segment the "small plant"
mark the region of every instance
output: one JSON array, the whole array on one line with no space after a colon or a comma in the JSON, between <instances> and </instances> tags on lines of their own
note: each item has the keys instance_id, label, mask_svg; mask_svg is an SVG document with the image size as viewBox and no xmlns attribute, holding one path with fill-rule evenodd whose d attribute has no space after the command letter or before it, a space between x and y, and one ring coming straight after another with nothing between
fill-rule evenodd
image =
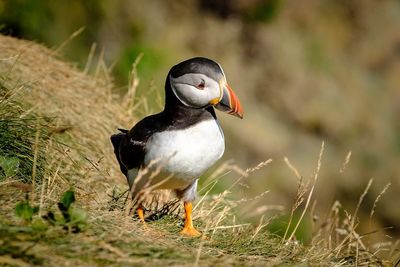
<instances>
[{"instance_id":1,"label":"small plant","mask_svg":"<svg viewBox=\"0 0 400 267\"><path fill-rule=\"evenodd\" d=\"M62 217L58 216L50 210L43 218L53 225L62 225L64 229L68 230L70 232L76 233L82 231L86 225L87 215L85 211L81 209L71 206L75 201L75 194L73 190L69 190L65 192L57 205L59 210L61 213Z\"/></svg>"},{"instance_id":2,"label":"small plant","mask_svg":"<svg viewBox=\"0 0 400 267\"><path fill-rule=\"evenodd\" d=\"M15 210L16 216L22 219L26 222L32 222L32 219L34 215L38 213L39 209L40 208L36 206L34 207L30 205L28 195L27 195L25 201L17 203Z\"/></svg>"},{"instance_id":3,"label":"small plant","mask_svg":"<svg viewBox=\"0 0 400 267\"><path fill-rule=\"evenodd\" d=\"M63 195L57 205L61 215L57 214L52 211L50 211L42 217L46 221L51 225L57 225L61 226L70 232L76 233L81 231L85 228L87 220L87 215L85 211L81 209L77 208L72 205L75 201L75 193L71 190L67 190ZM48 227L42 227L44 223L42 219L33 220L34 215L38 214L39 210L39 207L30 205L28 194L25 201L17 203L15 210L16 216L22 219L27 223L30 223L33 227L40 223L40 227L44 229Z\"/></svg>"}]
</instances>

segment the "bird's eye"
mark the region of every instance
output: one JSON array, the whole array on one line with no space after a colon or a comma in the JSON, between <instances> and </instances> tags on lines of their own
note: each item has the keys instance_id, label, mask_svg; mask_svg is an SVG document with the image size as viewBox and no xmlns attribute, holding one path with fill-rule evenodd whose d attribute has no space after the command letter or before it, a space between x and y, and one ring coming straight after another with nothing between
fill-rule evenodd
<instances>
[{"instance_id":1,"label":"bird's eye","mask_svg":"<svg viewBox=\"0 0 400 267\"><path fill-rule=\"evenodd\" d=\"M196 87L201 90L203 90L205 87L205 82L203 79L200 83L200 85L199 83Z\"/></svg>"}]
</instances>

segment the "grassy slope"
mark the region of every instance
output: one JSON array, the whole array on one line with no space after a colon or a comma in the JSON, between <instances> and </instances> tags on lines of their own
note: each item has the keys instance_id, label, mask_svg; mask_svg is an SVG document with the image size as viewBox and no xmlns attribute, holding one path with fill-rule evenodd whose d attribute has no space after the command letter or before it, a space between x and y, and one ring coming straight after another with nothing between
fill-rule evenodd
<instances>
[{"instance_id":1,"label":"grassy slope","mask_svg":"<svg viewBox=\"0 0 400 267\"><path fill-rule=\"evenodd\" d=\"M123 201L125 197L117 198L118 194L126 189L125 181L118 170L109 141L109 135L119 126L130 126L135 122L134 112L143 100L125 103L111 94L112 85L106 67L99 61L97 71L93 76L89 76L60 61L55 53L35 43L0 36L0 78L2 89L0 109L4 107L4 103L18 103L22 110L16 117L33 116L38 121L31 128L35 129L27 139L32 143L32 151L47 157L46 165L37 166L44 168L42 180L28 186L18 181L18 175L0 180L0 265L25 266L36 264L46 266L112 266L141 265L145 263L150 266L170 265L183 266L197 264L201 266L216 265L256 266L277 265L351 265L355 263L380 262L369 254L358 249L354 242L347 246L347 242L327 245L327 239L317 239L308 247L295 242L284 242L264 229L266 224L240 226L236 218L238 205L248 205L246 201L233 201L228 191L202 199L196 210L196 223L205 234L203 238L193 239L180 237L178 233L182 223L180 210L164 212L165 216L148 223L147 227L128 216ZM34 219L34 223L24 223L14 215L14 206L28 195L34 205L40 206L40 215L54 209L62 193L72 186L77 194L77 204L88 212L87 226L84 231L75 234L66 232L62 227L45 225L38 215ZM29 160L40 165L33 159L33 152ZM37 131L43 134L36 138Z\"/></svg>"}]
</instances>

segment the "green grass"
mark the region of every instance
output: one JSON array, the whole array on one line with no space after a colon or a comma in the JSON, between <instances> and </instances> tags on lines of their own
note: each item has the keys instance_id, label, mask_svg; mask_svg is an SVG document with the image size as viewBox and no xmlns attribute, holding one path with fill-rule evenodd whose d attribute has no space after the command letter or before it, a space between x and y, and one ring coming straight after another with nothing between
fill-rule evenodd
<instances>
[{"instance_id":1,"label":"green grass","mask_svg":"<svg viewBox=\"0 0 400 267\"><path fill-rule=\"evenodd\" d=\"M12 177L17 177L26 182L30 182L33 176L33 168L35 171L36 180L41 181L45 167L45 156L42 150L35 156L35 139L38 138L37 145L41 146L45 144L47 139L46 126L47 122L41 117L34 114L25 113L29 108L8 98L12 92L3 85L1 80L5 78L0 76L0 181ZM41 138L35 137L41 134ZM34 168L34 159L36 166Z\"/></svg>"}]
</instances>

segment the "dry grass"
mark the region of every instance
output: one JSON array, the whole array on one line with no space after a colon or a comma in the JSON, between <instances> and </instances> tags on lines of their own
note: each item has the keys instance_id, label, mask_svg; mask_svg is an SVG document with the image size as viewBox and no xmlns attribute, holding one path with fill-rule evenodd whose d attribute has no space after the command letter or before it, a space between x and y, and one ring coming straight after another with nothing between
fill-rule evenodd
<instances>
[{"instance_id":1,"label":"dry grass","mask_svg":"<svg viewBox=\"0 0 400 267\"><path fill-rule=\"evenodd\" d=\"M134 115L137 110L144 107L145 100L134 98L138 81L134 66L127 97L124 102L112 93L112 80L104 63L100 59L92 78L58 59L54 52L34 43L0 36L0 66L1 84L10 91L6 100L24 103L24 114L35 114L38 118L50 122L42 125L49 131L48 138L39 143L41 136L37 131L34 137L33 158L40 153L46 153L46 169L41 181L28 188L14 177L0 182L0 246L0 264L7 266L27 266L32 265L55 266L112 266L141 265L158 266L162 265L187 266L235 265L240 266L305 265L340 266L363 265L374 265L381 266L395 260L399 252L392 243L382 248L392 248L384 259L373 254L380 249L374 249L363 241L364 237L357 233L357 211L369 187L364 191L353 215L343 212L339 202L335 202L325 220L315 227L312 242L308 246L297 241L296 233L302 220L308 220L313 211L312 198L323 161L323 144L318 158L316 171L310 182L305 183L297 168L286 159L288 165L298 179L298 192L292 208L289 224L283 237L270 233L267 228L274 217L265 214L265 207L259 204L262 197L268 194L267 190L255 197L236 198L234 191L248 186L244 183L254 173L272 164L272 160L263 161L254 167L244 170L228 162L224 163L204 181L201 196L195 206L195 222L204 234L200 239L183 238L178 233L182 224L181 211L177 202L170 202L168 194L148 196L149 210L147 227L128 215L131 205L127 199L127 185L117 167L108 137L117 127L132 125L136 119ZM24 223L14 216L15 204L23 200L27 191L31 197L31 203L40 206L40 214L53 209L63 191L71 187L76 190L79 205L88 212L87 228L79 233L66 232L62 227L43 226L43 221L37 215L32 223ZM210 193L227 175L237 178L228 188L217 194ZM259 218L256 224L247 222L246 213ZM380 198L386 192L386 186L376 199L371 217ZM302 214L298 220L293 217L298 210ZM347 157L343 166L347 165L351 156Z\"/></svg>"}]
</instances>

